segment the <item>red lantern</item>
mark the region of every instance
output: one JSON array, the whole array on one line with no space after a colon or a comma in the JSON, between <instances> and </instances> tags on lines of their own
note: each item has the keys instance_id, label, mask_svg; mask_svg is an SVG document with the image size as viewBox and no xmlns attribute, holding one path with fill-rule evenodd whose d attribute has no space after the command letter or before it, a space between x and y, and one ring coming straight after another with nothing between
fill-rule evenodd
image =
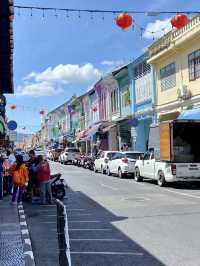
<instances>
[{"instance_id":1,"label":"red lantern","mask_svg":"<svg viewBox=\"0 0 200 266\"><path fill-rule=\"evenodd\" d=\"M15 110L17 108L16 104L13 104L10 106L11 110Z\"/></svg>"},{"instance_id":2,"label":"red lantern","mask_svg":"<svg viewBox=\"0 0 200 266\"><path fill-rule=\"evenodd\" d=\"M95 105L92 109L93 112L97 112L97 107Z\"/></svg>"},{"instance_id":3,"label":"red lantern","mask_svg":"<svg viewBox=\"0 0 200 266\"><path fill-rule=\"evenodd\" d=\"M75 110L74 112L73 110L71 113L72 116L75 116L76 114Z\"/></svg>"},{"instance_id":4,"label":"red lantern","mask_svg":"<svg viewBox=\"0 0 200 266\"><path fill-rule=\"evenodd\" d=\"M189 20L187 16L188 15L182 14L178 14L172 18L171 21L171 25L177 29L180 29L188 24Z\"/></svg>"},{"instance_id":5,"label":"red lantern","mask_svg":"<svg viewBox=\"0 0 200 266\"><path fill-rule=\"evenodd\" d=\"M44 110L40 110L39 114L42 116L46 113L45 112Z\"/></svg>"},{"instance_id":6,"label":"red lantern","mask_svg":"<svg viewBox=\"0 0 200 266\"><path fill-rule=\"evenodd\" d=\"M130 27L131 25L132 27L133 21L132 15L131 17L128 13L123 13L119 14L116 18L116 22L117 26L118 26L123 30L124 30Z\"/></svg>"}]
</instances>

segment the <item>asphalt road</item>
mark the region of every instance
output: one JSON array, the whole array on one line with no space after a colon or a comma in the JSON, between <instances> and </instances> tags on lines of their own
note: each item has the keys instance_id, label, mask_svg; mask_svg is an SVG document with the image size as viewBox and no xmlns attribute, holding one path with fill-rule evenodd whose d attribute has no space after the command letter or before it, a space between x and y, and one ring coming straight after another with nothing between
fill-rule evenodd
<instances>
[{"instance_id":1,"label":"asphalt road","mask_svg":"<svg viewBox=\"0 0 200 266\"><path fill-rule=\"evenodd\" d=\"M110 177L81 168L68 165L65 166L58 163L51 163L52 172L61 172L66 182L71 187L67 191L67 198L65 202L68 212L72 265L75 266L112 266L131 266L135 265L148 266L162 265L187 266L196 266L200 265L200 186L190 185L179 185L175 187L169 186L165 188L161 188L149 181L138 183L131 179L120 179L116 177Z\"/></svg>"}]
</instances>

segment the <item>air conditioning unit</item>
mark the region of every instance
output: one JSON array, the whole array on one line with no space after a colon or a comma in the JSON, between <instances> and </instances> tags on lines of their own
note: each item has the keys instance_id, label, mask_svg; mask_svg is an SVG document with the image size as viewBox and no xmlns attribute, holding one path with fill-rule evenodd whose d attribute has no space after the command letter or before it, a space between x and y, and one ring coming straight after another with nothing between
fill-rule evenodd
<instances>
[{"instance_id":1,"label":"air conditioning unit","mask_svg":"<svg viewBox=\"0 0 200 266\"><path fill-rule=\"evenodd\" d=\"M181 100L186 100L190 98L191 98L191 93L189 89L188 90L187 86L184 85L180 87L180 89L179 87L177 91L178 99Z\"/></svg>"}]
</instances>

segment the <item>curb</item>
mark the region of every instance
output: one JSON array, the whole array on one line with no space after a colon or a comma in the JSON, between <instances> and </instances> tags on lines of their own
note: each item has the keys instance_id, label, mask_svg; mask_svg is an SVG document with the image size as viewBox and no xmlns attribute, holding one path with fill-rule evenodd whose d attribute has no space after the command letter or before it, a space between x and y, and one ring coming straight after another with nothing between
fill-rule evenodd
<instances>
[{"instance_id":1,"label":"curb","mask_svg":"<svg viewBox=\"0 0 200 266\"><path fill-rule=\"evenodd\" d=\"M28 228L24 211L23 206L24 205L20 204L18 206L18 211L20 226L22 239L23 245L24 258L25 262L25 266L36 266L33 252L31 242L30 235L28 229Z\"/></svg>"}]
</instances>

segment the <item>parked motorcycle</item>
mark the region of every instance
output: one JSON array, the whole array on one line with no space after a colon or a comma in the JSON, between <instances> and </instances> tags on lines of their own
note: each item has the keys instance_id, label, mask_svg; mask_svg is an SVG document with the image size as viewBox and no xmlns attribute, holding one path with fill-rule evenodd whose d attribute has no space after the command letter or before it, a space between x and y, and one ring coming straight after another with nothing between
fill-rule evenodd
<instances>
[{"instance_id":1,"label":"parked motorcycle","mask_svg":"<svg viewBox=\"0 0 200 266\"><path fill-rule=\"evenodd\" d=\"M89 156L88 156L85 158L84 165L85 168L90 170L94 170L94 165L95 157L91 155Z\"/></svg>"},{"instance_id":2,"label":"parked motorcycle","mask_svg":"<svg viewBox=\"0 0 200 266\"><path fill-rule=\"evenodd\" d=\"M61 178L61 174L59 173L57 174L55 174L51 176L51 184L52 196L57 199L62 200L65 196L65 190L64 179Z\"/></svg>"}]
</instances>

